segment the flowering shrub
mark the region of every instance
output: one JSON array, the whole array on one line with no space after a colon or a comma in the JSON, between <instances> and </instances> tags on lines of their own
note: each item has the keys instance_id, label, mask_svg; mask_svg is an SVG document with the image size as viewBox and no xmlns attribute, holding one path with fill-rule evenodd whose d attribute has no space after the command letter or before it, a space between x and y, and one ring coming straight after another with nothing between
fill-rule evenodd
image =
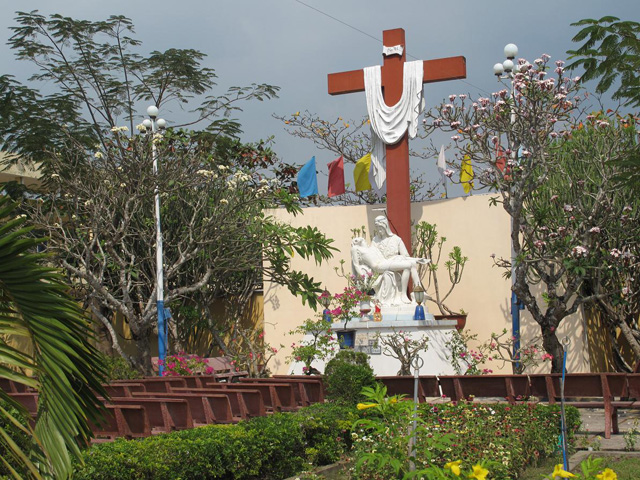
<instances>
[{"instance_id":1,"label":"flowering shrub","mask_svg":"<svg viewBox=\"0 0 640 480\"><path fill-rule=\"evenodd\" d=\"M412 459L423 478L451 478L464 464L472 467L471 478L483 478L484 470L490 470L492 479L516 479L522 470L542 458L551 456L557 450L557 439L560 432L560 408L554 405L528 404L509 405L501 404L448 403L436 405L419 404L417 410L415 457L411 458L407 453L411 436L414 402L401 400L397 397L386 397L386 390L382 388L363 390L369 401L359 405L363 420L354 423L352 431L355 463L354 478L360 480L398 478L409 478L409 463ZM567 409L568 442L572 444L579 422L579 412L574 408Z\"/></svg>"},{"instance_id":2,"label":"flowering shrub","mask_svg":"<svg viewBox=\"0 0 640 480\"><path fill-rule=\"evenodd\" d=\"M413 478L436 479L455 479L460 477L480 480L484 480L488 478L496 478L490 470L484 467L482 463L473 465L470 470L465 471L465 466L461 460L447 462L443 468L435 467L410 472L403 477L403 480ZM552 472L549 476L545 476L544 479L551 480L562 478L574 478L584 480L617 480L617 474L609 468L601 469L602 459L593 459L589 458L580 463L581 474L574 474L565 470L562 464L557 464Z\"/></svg>"},{"instance_id":3,"label":"flowering shrub","mask_svg":"<svg viewBox=\"0 0 640 480\"><path fill-rule=\"evenodd\" d=\"M250 377L265 377L269 375L268 363L273 356L276 355L279 349L271 345L264 340L264 330L259 330L243 328L236 328L233 333L233 342L230 342L229 349L229 354L232 364L236 371L247 371ZM279 348L283 348L285 345L280 344Z\"/></svg>"},{"instance_id":4,"label":"flowering shrub","mask_svg":"<svg viewBox=\"0 0 640 480\"><path fill-rule=\"evenodd\" d=\"M289 332L290 335L310 335L311 338L307 340L302 340L300 344L292 343L292 353L287 359L289 363L296 362L304 362L303 373L310 375L315 371L311 364L317 360L323 360L329 357L333 352L337 350L337 344L330 325L322 318L315 321L307 319L304 324Z\"/></svg>"},{"instance_id":5,"label":"flowering shrub","mask_svg":"<svg viewBox=\"0 0 640 480\"><path fill-rule=\"evenodd\" d=\"M490 339L480 344L474 350L468 346L469 342L477 340L477 334L470 334L464 331L455 331L445 345L449 348L451 355L449 359L457 375L480 375L493 373L492 369L487 367L490 362L498 362L502 368L505 363L519 363L518 373L522 373L526 368L536 366L541 362L550 361L553 357L549 354L544 352L543 348L536 343L524 345L514 354L515 337L508 336L508 331L504 328L501 334L492 333Z\"/></svg>"},{"instance_id":6,"label":"flowering shrub","mask_svg":"<svg viewBox=\"0 0 640 480\"><path fill-rule=\"evenodd\" d=\"M171 376L194 375L201 374L210 375L214 373L213 367L208 367L205 359L197 355L187 354L181 352L180 354L167 356L164 363L159 359L159 365L164 365L163 376Z\"/></svg>"},{"instance_id":7,"label":"flowering shrub","mask_svg":"<svg viewBox=\"0 0 640 480\"><path fill-rule=\"evenodd\" d=\"M357 308L360 302L364 299L368 298L367 294L353 286L344 287L344 291L333 295L332 302L333 309L329 312L333 319L343 322L345 328L351 319L359 316L359 311Z\"/></svg>"},{"instance_id":8,"label":"flowering shrub","mask_svg":"<svg viewBox=\"0 0 640 480\"><path fill-rule=\"evenodd\" d=\"M375 340L382 346L382 353L387 356L394 358L400 361L401 367L397 375L411 375L411 366L414 359L422 351L426 351L428 348L429 336L424 336L419 339L412 338L411 333L392 329L392 333L388 335L383 336L378 333Z\"/></svg>"}]
</instances>

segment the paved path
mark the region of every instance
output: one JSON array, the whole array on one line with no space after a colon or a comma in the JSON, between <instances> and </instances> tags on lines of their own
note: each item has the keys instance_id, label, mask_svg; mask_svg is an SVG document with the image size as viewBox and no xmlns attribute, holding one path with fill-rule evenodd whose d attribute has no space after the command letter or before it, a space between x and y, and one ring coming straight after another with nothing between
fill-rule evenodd
<instances>
[{"instance_id":1,"label":"paved path","mask_svg":"<svg viewBox=\"0 0 640 480\"><path fill-rule=\"evenodd\" d=\"M640 411L636 410L619 410L618 414L619 434L612 434L610 439L604 439L604 412L600 409L578 409L581 415L582 425L578 433L578 438L576 444L578 448L584 448L584 445L592 446L599 441L596 437L600 437L600 450L608 450L623 451L625 447L624 434L634 428L634 422L637 422L636 429L640 432ZM640 434L635 448L640 451Z\"/></svg>"}]
</instances>

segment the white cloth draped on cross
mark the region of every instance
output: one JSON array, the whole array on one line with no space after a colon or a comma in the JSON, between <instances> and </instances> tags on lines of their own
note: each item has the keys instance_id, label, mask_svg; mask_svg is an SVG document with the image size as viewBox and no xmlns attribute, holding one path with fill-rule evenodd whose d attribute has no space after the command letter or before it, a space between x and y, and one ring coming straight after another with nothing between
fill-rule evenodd
<instances>
[{"instance_id":1,"label":"white cloth draped on cross","mask_svg":"<svg viewBox=\"0 0 640 480\"><path fill-rule=\"evenodd\" d=\"M415 138L418 126L418 117L424 109L423 82L423 61L418 61L404 63L403 72L403 90L401 99L394 106L389 106L385 103L382 92L381 66L364 67L364 80L368 114L370 119L372 148L369 177L372 187L380 197L385 194L386 188L386 145L394 144L401 140L405 132L409 133L409 138Z\"/></svg>"}]
</instances>

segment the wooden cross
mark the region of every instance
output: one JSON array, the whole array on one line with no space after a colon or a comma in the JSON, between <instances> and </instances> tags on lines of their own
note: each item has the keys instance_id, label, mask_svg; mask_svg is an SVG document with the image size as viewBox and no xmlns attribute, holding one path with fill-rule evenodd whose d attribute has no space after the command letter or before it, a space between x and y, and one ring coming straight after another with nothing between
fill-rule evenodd
<instances>
[{"instance_id":1,"label":"wooden cross","mask_svg":"<svg viewBox=\"0 0 640 480\"><path fill-rule=\"evenodd\" d=\"M411 232L409 154L408 137L406 132L402 139L394 145L387 145L386 161L387 175L387 214L391 227L403 240L409 251L411 250ZM381 70L381 78L385 103L392 106L401 99L403 88L403 65L406 60L405 33L403 29L383 30L383 47L402 46L402 54L383 55L383 66ZM466 59L462 56L423 61L423 83L427 83L466 78ZM364 91L364 70L360 70L328 74L328 94L335 95Z\"/></svg>"}]
</instances>

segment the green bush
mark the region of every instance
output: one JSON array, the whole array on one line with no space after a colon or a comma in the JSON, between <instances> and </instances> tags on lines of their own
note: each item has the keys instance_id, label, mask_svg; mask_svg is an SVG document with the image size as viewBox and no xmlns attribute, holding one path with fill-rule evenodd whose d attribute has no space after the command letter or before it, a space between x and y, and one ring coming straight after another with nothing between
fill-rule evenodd
<instances>
[{"instance_id":1,"label":"green bush","mask_svg":"<svg viewBox=\"0 0 640 480\"><path fill-rule=\"evenodd\" d=\"M355 405L364 398L361 394L362 387L373 387L376 383L375 376L368 362L368 357L365 353L347 349L339 351L334 358L329 361L325 369L324 381L327 391L327 397L335 402L347 405Z\"/></svg>"},{"instance_id":2,"label":"green bush","mask_svg":"<svg viewBox=\"0 0 640 480\"><path fill-rule=\"evenodd\" d=\"M335 442L338 437L345 437L351 422L357 415L354 409L327 404L318 404L293 413L282 413L254 419L234 425L212 425L134 441L118 440L112 443L95 445L84 453L85 465L76 465L74 480L137 480L258 479L273 480L285 478L301 471L309 463L321 464L335 462L345 450L346 442Z\"/></svg>"},{"instance_id":3,"label":"green bush","mask_svg":"<svg viewBox=\"0 0 640 480\"><path fill-rule=\"evenodd\" d=\"M108 381L117 380L126 380L142 378L142 374L131 366L123 357L111 357L103 354L103 359L106 369Z\"/></svg>"}]
</instances>

